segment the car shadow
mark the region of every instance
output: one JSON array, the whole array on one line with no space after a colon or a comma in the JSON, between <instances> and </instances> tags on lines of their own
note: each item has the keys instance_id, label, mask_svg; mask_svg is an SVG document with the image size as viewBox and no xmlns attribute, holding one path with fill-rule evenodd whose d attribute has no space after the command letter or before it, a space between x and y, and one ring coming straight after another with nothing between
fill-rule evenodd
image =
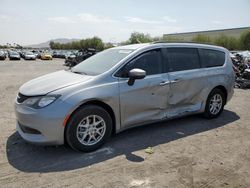
<instances>
[{"instance_id":1,"label":"car shadow","mask_svg":"<svg viewBox=\"0 0 250 188\"><path fill-rule=\"evenodd\" d=\"M237 120L240 118L236 113L226 110L225 109L219 118L210 120L205 119L198 116L190 116L179 119L171 120L130 129L114 136L100 149L94 152L88 153L76 152L66 146L37 146L26 143L17 133L13 133L7 140L6 149L7 157L10 164L17 169L24 172L38 172L42 173L73 170L75 169L82 168L108 160L121 155L125 155L127 160L135 162L141 162L145 160L141 157L133 154L133 152L144 149L148 147L152 147L182 138L228 125L228 124Z\"/></svg>"}]
</instances>

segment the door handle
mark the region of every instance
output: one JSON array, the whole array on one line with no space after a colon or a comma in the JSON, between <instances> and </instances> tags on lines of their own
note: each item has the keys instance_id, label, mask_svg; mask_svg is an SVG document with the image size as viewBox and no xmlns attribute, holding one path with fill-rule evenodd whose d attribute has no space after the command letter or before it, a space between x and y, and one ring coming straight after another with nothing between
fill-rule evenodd
<instances>
[{"instance_id":1,"label":"door handle","mask_svg":"<svg viewBox=\"0 0 250 188\"><path fill-rule=\"evenodd\" d=\"M164 86L168 84L170 84L170 82L168 81L164 81L160 83L160 86Z\"/></svg>"}]
</instances>

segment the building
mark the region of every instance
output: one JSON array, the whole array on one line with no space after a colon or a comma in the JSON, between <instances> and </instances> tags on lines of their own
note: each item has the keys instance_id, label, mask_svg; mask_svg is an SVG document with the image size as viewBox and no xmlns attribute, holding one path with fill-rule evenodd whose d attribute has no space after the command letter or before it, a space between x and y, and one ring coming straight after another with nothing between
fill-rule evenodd
<instances>
[{"instance_id":1,"label":"building","mask_svg":"<svg viewBox=\"0 0 250 188\"><path fill-rule=\"evenodd\" d=\"M204 31L190 32L180 33L166 34L162 35L164 36L164 38L179 39L186 41L191 41L193 37L200 34L203 35L209 36L210 38L214 38L220 36L222 34L232 37L239 38L241 34L248 30L250 30L250 27L243 27L239 28L234 28L228 29L214 30Z\"/></svg>"}]
</instances>

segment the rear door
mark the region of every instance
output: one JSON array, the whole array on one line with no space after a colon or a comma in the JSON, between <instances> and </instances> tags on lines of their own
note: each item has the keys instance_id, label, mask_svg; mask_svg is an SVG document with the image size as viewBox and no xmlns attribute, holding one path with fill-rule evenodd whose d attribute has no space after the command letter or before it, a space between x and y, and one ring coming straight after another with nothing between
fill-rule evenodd
<instances>
[{"instance_id":1,"label":"rear door","mask_svg":"<svg viewBox=\"0 0 250 188\"><path fill-rule=\"evenodd\" d=\"M164 64L166 64L168 72L170 83L170 89L168 101L169 109L165 109L169 112L167 113L169 117L181 115L191 112L199 111L201 108L203 100L202 95L204 91L204 87L206 87L206 79L204 76L205 73L201 70L200 60L198 52L198 49L194 48L173 47L169 48L163 48L164 60Z\"/></svg>"},{"instance_id":2,"label":"rear door","mask_svg":"<svg viewBox=\"0 0 250 188\"><path fill-rule=\"evenodd\" d=\"M163 72L162 68L162 64L161 49L147 51L140 55L131 61L120 70L122 74L119 79L120 101L121 124L123 128L133 126L137 124L148 122L165 118L165 110L167 107L167 95L169 91L169 83L168 79ZM142 69L146 71L146 77L140 80L136 80L133 86L128 85L128 78L127 73L134 68Z\"/></svg>"}]
</instances>

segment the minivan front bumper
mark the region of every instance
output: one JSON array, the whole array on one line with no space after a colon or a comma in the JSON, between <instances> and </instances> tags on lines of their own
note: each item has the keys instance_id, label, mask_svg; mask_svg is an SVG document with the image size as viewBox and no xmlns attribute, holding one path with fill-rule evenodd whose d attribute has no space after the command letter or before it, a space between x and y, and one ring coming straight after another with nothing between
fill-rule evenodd
<instances>
[{"instance_id":1,"label":"minivan front bumper","mask_svg":"<svg viewBox=\"0 0 250 188\"><path fill-rule=\"evenodd\" d=\"M64 144L64 127L63 122L67 114L67 107L69 107L65 102L63 107L61 102L56 102L46 107L41 109L34 109L21 104L15 103L15 111L17 119L16 128L21 137L26 141L31 143L43 145L60 145Z\"/></svg>"}]
</instances>

